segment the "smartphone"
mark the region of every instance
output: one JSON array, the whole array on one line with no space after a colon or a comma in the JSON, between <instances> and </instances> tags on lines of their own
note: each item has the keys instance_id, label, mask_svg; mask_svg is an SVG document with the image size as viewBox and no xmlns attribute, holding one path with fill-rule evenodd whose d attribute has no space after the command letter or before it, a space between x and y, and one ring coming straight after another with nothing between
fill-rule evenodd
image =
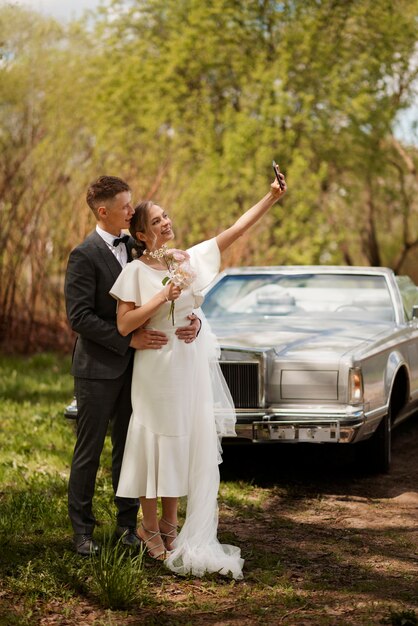
<instances>
[{"instance_id":1,"label":"smartphone","mask_svg":"<svg viewBox=\"0 0 418 626\"><path fill-rule=\"evenodd\" d=\"M273 159L272 164L274 171L281 190L285 189L284 188L284 185L280 177L279 176L280 170L278 165Z\"/></svg>"}]
</instances>

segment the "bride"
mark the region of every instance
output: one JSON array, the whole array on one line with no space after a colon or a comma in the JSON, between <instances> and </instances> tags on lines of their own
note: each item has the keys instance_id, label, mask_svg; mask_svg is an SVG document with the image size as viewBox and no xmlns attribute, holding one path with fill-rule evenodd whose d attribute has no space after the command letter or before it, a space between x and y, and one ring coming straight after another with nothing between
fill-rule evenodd
<instances>
[{"instance_id":1,"label":"bride","mask_svg":"<svg viewBox=\"0 0 418 626\"><path fill-rule=\"evenodd\" d=\"M164 561L166 566L174 572L199 576L214 572L242 579L243 560L237 547L219 543L217 538L218 512L217 498L219 486L220 436L234 436L235 415L231 397L217 361L218 347L202 312L197 311L203 325L195 342L179 341L175 334L176 328L187 323L187 316L203 302L201 291L214 279L219 271L221 254L264 215L286 191L284 176L280 174L280 183L276 180L271 184L270 191L231 226L213 238L190 248L187 252L167 248L167 243L174 238L171 221L166 211L151 201L140 202L130 223L130 231L137 244L137 259L128 264L120 274L110 293L118 300L117 324L120 334L125 335L144 325L164 332L170 340L159 350L142 350L135 353L132 386L132 413L126 443L117 493L120 497L140 497L143 517L138 533L152 558ZM186 522L177 536L177 506L179 496L187 496ZM157 497L161 497L162 516L158 520Z\"/></svg>"}]
</instances>

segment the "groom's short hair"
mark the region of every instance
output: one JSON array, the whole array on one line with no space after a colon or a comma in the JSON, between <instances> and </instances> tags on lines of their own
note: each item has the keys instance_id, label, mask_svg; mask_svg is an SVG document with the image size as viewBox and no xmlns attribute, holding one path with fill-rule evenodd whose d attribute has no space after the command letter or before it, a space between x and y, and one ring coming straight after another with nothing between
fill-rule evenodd
<instances>
[{"instance_id":1,"label":"groom's short hair","mask_svg":"<svg viewBox=\"0 0 418 626\"><path fill-rule=\"evenodd\" d=\"M102 176L89 185L86 196L86 200L88 205L92 210L97 218L97 208L105 202L114 198L118 193L131 190L128 183L117 177L111 176Z\"/></svg>"}]
</instances>

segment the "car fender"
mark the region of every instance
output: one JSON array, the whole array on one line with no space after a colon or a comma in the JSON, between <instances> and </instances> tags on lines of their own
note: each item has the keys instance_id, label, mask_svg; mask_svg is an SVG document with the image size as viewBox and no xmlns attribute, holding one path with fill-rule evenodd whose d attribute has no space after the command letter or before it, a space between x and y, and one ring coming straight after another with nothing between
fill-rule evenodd
<instances>
[{"instance_id":1,"label":"car fender","mask_svg":"<svg viewBox=\"0 0 418 626\"><path fill-rule=\"evenodd\" d=\"M408 390L410 383L410 376L409 365L405 360L401 352L397 350L390 352L387 362L384 374L384 384L385 402L386 408L388 408L397 374L403 367L406 371Z\"/></svg>"}]
</instances>

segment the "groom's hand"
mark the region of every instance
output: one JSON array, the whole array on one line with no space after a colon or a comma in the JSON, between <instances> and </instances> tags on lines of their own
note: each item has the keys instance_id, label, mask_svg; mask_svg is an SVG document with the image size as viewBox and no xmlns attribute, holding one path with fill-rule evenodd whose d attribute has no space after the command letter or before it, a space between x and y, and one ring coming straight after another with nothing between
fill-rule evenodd
<instances>
[{"instance_id":1,"label":"groom's hand","mask_svg":"<svg viewBox=\"0 0 418 626\"><path fill-rule=\"evenodd\" d=\"M159 349L163 346L167 344L168 340L167 336L163 332L155 330L145 328L141 328L133 332L131 339L130 346L137 350L152 349Z\"/></svg>"},{"instance_id":2,"label":"groom's hand","mask_svg":"<svg viewBox=\"0 0 418 626\"><path fill-rule=\"evenodd\" d=\"M193 313L187 316L189 320L191 320L190 324L186 326L177 328L175 333L180 340L185 341L185 343L189 343L193 342L196 338L200 330L201 326L201 320Z\"/></svg>"}]
</instances>

